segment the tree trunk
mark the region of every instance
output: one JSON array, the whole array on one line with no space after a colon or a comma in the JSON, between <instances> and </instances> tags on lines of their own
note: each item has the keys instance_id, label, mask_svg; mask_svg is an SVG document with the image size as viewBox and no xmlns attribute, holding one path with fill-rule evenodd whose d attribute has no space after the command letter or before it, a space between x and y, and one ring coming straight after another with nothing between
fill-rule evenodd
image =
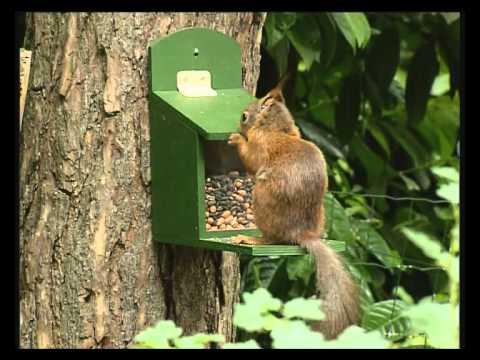
<instances>
[{"instance_id":1,"label":"tree trunk","mask_svg":"<svg viewBox=\"0 0 480 360\"><path fill-rule=\"evenodd\" d=\"M32 50L31 74L23 121L20 148L20 270L21 348L78 348L126 347L139 331L161 319L172 319L188 334L203 332L224 334L229 342L234 336L232 317L233 303L238 300L239 280L238 257L234 254L152 243L150 212L150 182L147 47L151 41L186 27L205 27L221 31L236 39L241 44L245 87L254 92L259 73L259 49L264 15L249 13L113 13L81 13L69 14L35 13L27 15L26 48Z\"/></svg>"}]
</instances>

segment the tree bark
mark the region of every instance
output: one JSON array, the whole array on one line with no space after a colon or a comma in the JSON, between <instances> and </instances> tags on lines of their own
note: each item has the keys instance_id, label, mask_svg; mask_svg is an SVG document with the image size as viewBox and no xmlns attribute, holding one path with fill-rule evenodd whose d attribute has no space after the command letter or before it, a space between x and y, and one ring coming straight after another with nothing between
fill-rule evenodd
<instances>
[{"instance_id":1,"label":"tree bark","mask_svg":"<svg viewBox=\"0 0 480 360\"><path fill-rule=\"evenodd\" d=\"M172 319L188 334L203 332L224 334L229 342L234 336L232 317L233 303L238 300L239 282L238 257L234 254L152 243L150 213L150 182L147 47L151 41L186 27L205 27L221 31L236 39L241 44L244 69L244 87L253 92L259 75L260 43L264 15L251 13L78 13L71 14L35 13L27 15L26 48L32 50L31 71L20 145L20 346L28 348L122 348L127 346L138 332L161 319Z\"/></svg>"}]
</instances>

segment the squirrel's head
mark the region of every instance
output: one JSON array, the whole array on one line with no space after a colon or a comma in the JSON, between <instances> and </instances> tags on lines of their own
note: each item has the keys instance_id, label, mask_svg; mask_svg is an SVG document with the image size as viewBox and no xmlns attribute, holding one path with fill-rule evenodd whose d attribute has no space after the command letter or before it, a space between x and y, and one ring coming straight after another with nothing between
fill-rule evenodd
<instances>
[{"instance_id":1,"label":"squirrel's head","mask_svg":"<svg viewBox=\"0 0 480 360\"><path fill-rule=\"evenodd\" d=\"M262 98L255 101L249 105L241 115L241 123L240 125L242 134L247 137L250 129L284 132L289 133L295 132L296 129L293 118L291 114L286 106L284 97L281 88L282 83L281 83Z\"/></svg>"}]
</instances>

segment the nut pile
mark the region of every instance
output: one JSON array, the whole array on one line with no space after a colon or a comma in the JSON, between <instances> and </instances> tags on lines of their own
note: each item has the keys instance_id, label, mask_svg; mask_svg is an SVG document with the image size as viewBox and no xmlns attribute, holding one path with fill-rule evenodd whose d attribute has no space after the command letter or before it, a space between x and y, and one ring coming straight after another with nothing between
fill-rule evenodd
<instances>
[{"instance_id":1,"label":"nut pile","mask_svg":"<svg viewBox=\"0 0 480 360\"><path fill-rule=\"evenodd\" d=\"M239 171L233 171L225 175L216 175L207 178L205 184L205 216L206 230L210 231L221 230L230 230L250 228L256 228L254 221L255 220L252 207L252 193L254 182L253 177L240 175Z\"/></svg>"}]
</instances>

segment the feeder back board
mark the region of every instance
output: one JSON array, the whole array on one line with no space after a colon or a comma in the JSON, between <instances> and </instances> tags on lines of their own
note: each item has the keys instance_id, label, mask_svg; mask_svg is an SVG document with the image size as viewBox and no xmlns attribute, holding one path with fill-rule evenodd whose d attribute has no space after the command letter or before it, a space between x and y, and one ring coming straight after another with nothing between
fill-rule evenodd
<instances>
[{"instance_id":1,"label":"feeder back board","mask_svg":"<svg viewBox=\"0 0 480 360\"><path fill-rule=\"evenodd\" d=\"M270 255L305 255L304 249L294 245L254 245L234 244L229 241L230 237L240 234L255 236L262 235L257 229L249 229L222 231L207 231L205 227L205 166L204 143L209 141L226 142L230 134L239 130L239 120L242 112L255 98L242 87L241 50L236 41L220 32L202 28L192 28L179 31L153 42L149 48L150 94L149 104L150 118L152 209L152 233L154 241L263 256ZM344 242L333 241L329 244L338 251L344 250ZM185 76L190 76L190 82Z\"/></svg>"}]
</instances>

